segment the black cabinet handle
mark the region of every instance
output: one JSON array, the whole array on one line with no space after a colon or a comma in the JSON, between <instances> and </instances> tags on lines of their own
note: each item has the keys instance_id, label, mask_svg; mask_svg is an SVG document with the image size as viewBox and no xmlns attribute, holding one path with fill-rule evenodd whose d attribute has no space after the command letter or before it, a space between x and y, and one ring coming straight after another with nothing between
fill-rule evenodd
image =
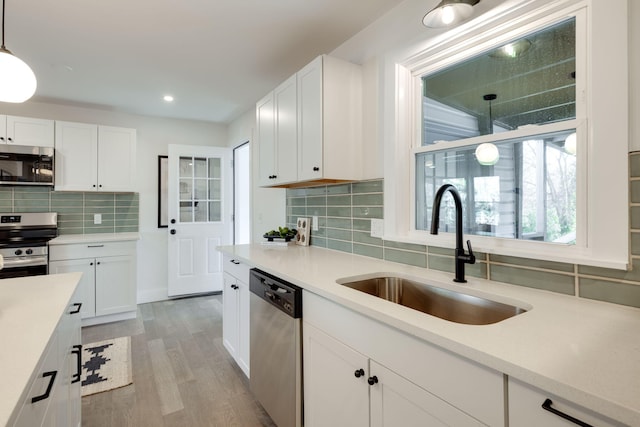
<instances>
[{"instance_id":1,"label":"black cabinet handle","mask_svg":"<svg viewBox=\"0 0 640 427\"><path fill-rule=\"evenodd\" d=\"M318 167L313 167L313 171L318 171L321 169Z\"/></svg>"},{"instance_id":2,"label":"black cabinet handle","mask_svg":"<svg viewBox=\"0 0 640 427\"><path fill-rule=\"evenodd\" d=\"M72 384L75 383L79 382L81 380L82 364L81 351L82 353L82 345L74 345L71 353L76 355L77 357L77 373L72 376L73 378L71 382Z\"/></svg>"},{"instance_id":3,"label":"black cabinet handle","mask_svg":"<svg viewBox=\"0 0 640 427\"><path fill-rule=\"evenodd\" d=\"M360 368L361 369L356 370L354 374L356 378L359 378L365 374L364 369Z\"/></svg>"},{"instance_id":4,"label":"black cabinet handle","mask_svg":"<svg viewBox=\"0 0 640 427\"><path fill-rule=\"evenodd\" d=\"M96 186L97 185L93 184L92 187L95 188Z\"/></svg>"},{"instance_id":5,"label":"black cabinet handle","mask_svg":"<svg viewBox=\"0 0 640 427\"><path fill-rule=\"evenodd\" d=\"M230 262L236 265L239 265L240 263L240 262L234 259L230 260Z\"/></svg>"},{"instance_id":6,"label":"black cabinet handle","mask_svg":"<svg viewBox=\"0 0 640 427\"><path fill-rule=\"evenodd\" d=\"M47 399L50 395L53 386L57 373L57 371L50 371L42 373L42 378L51 377L49 380L49 383L46 390L44 394L32 398L31 403L35 403L39 401Z\"/></svg>"},{"instance_id":7,"label":"black cabinet handle","mask_svg":"<svg viewBox=\"0 0 640 427\"><path fill-rule=\"evenodd\" d=\"M10 137L8 137L8 141L12 142L14 140Z\"/></svg>"},{"instance_id":8,"label":"black cabinet handle","mask_svg":"<svg viewBox=\"0 0 640 427\"><path fill-rule=\"evenodd\" d=\"M369 385L373 386L373 385L378 383L378 379L377 376L371 376L373 377L369 377L367 381Z\"/></svg>"},{"instance_id":9,"label":"black cabinet handle","mask_svg":"<svg viewBox=\"0 0 640 427\"><path fill-rule=\"evenodd\" d=\"M171 229L173 230L170 230L170 234L175 235L176 234L176 230L175 229Z\"/></svg>"},{"instance_id":10,"label":"black cabinet handle","mask_svg":"<svg viewBox=\"0 0 640 427\"><path fill-rule=\"evenodd\" d=\"M177 223L176 222L176 220L175 219L171 219L170 223L171 222L173 224Z\"/></svg>"},{"instance_id":11,"label":"black cabinet handle","mask_svg":"<svg viewBox=\"0 0 640 427\"><path fill-rule=\"evenodd\" d=\"M239 288L238 286L234 284L235 285L231 285L231 288L235 290L239 289Z\"/></svg>"},{"instance_id":12,"label":"black cabinet handle","mask_svg":"<svg viewBox=\"0 0 640 427\"><path fill-rule=\"evenodd\" d=\"M550 412L562 418L582 427L593 427L593 426L556 409L551 407L553 403L552 400L547 398L541 406L545 410Z\"/></svg>"},{"instance_id":13,"label":"black cabinet handle","mask_svg":"<svg viewBox=\"0 0 640 427\"><path fill-rule=\"evenodd\" d=\"M79 313L81 309L82 303L75 303L74 302L73 307L77 307L76 309L69 312L69 314L75 314Z\"/></svg>"},{"instance_id":14,"label":"black cabinet handle","mask_svg":"<svg viewBox=\"0 0 640 427\"><path fill-rule=\"evenodd\" d=\"M6 139L4 137L0 137L0 140L3 141Z\"/></svg>"}]
</instances>

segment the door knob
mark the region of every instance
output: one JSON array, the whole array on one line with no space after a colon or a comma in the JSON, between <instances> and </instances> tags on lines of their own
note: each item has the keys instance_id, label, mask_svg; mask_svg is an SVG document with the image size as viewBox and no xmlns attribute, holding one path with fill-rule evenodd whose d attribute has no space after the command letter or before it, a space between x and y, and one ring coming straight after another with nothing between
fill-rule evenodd
<instances>
[{"instance_id":1,"label":"door knob","mask_svg":"<svg viewBox=\"0 0 640 427\"><path fill-rule=\"evenodd\" d=\"M170 234L175 235L176 234L176 230L175 229L171 229L173 230L170 230Z\"/></svg>"}]
</instances>

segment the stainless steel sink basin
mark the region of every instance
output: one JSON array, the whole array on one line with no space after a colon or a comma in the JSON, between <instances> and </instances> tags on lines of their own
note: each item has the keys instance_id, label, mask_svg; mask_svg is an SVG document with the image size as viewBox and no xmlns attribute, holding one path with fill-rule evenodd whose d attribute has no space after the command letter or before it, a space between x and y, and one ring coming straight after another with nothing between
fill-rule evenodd
<instances>
[{"instance_id":1,"label":"stainless steel sink basin","mask_svg":"<svg viewBox=\"0 0 640 427\"><path fill-rule=\"evenodd\" d=\"M342 285L443 319L462 324L477 325L483 325L492 324L525 312L523 308L439 287L400 277L388 277L384 276L345 282L337 281Z\"/></svg>"}]
</instances>

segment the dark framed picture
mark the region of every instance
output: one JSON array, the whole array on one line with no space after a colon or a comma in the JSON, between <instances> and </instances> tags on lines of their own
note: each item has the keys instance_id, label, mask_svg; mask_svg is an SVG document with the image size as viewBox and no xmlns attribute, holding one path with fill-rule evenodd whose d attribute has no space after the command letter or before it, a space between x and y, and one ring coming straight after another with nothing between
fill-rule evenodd
<instances>
[{"instance_id":1,"label":"dark framed picture","mask_svg":"<svg viewBox=\"0 0 640 427\"><path fill-rule=\"evenodd\" d=\"M164 228L168 227L168 156L160 155L158 158L158 228Z\"/></svg>"}]
</instances>

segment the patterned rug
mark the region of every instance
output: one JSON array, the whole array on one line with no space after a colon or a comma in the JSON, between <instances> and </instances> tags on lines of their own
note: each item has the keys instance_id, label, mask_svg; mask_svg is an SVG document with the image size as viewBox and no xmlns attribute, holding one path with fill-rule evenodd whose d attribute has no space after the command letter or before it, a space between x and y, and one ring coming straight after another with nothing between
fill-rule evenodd
<instances>
[{"instance_id":1,"label":"patterned rug","mask_svg":"<svg viewBox=\"0 0 640 427\"><path fill-rule=\"evenodd\" d=\"M82 367L81 384L82 396L85 396L121 387L132 384L131 352L131 339L127 336L83 345L82 352Z\"/></svg>"}]
</instances>

